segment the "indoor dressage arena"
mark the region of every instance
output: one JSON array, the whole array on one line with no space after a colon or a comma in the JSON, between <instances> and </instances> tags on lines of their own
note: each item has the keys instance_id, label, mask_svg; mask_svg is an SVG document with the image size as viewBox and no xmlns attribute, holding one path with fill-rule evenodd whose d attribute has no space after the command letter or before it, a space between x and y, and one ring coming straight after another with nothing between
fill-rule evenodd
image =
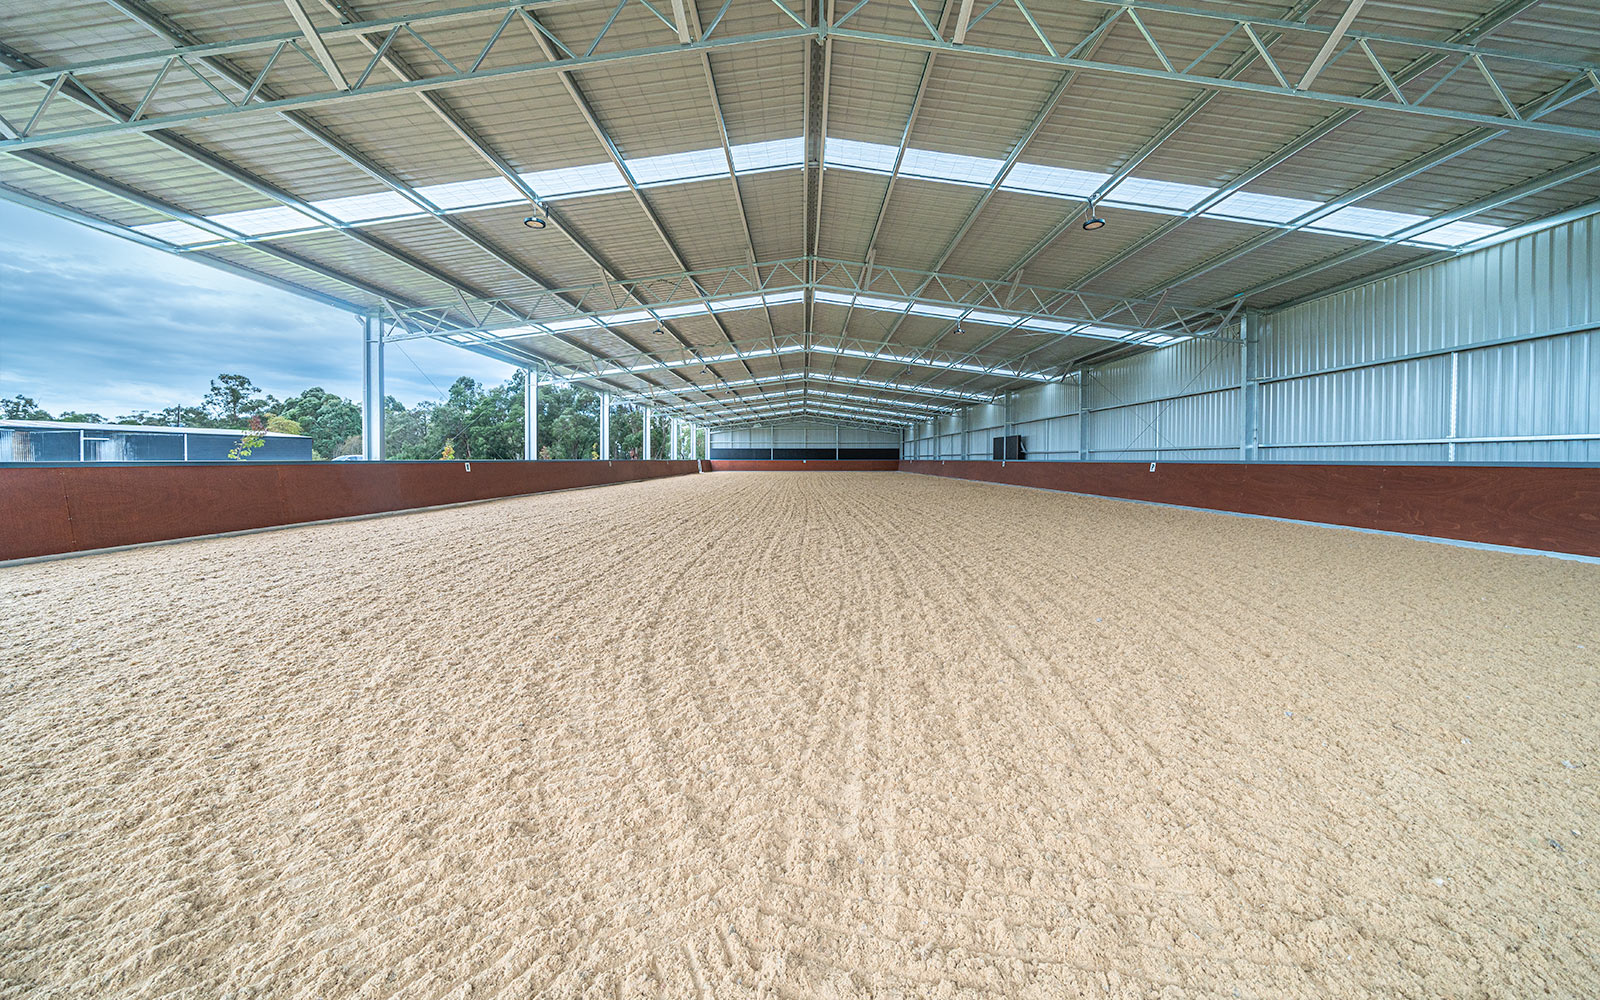
<instances>
[{"instance_id":1,"label":"indoor dressage arena","mask_svg":"<svg viewBox=\"0 0 1600 1000\"><path fill-rule=\"evenodd\" d=\"M0 0L0 1000L1312 1000L1600 998L1600 8L1570 0ZM227 363L197 408L176 381L203 358Z\"/></svg>"},{"instance_id":2,"label":"indoor dressage arena","mask_svg":"<svg viewBox=\"0 0 1600 1000\"><path fill-rule=\"evenodd\" d=\"M904 473L713 473L38 564L6 570L5 953L1 974L16 996L1246 996L1585 996L1600 979L1600 891L1595 872L1600 764L1596 565Z\"/></svg>"}]
</instances>

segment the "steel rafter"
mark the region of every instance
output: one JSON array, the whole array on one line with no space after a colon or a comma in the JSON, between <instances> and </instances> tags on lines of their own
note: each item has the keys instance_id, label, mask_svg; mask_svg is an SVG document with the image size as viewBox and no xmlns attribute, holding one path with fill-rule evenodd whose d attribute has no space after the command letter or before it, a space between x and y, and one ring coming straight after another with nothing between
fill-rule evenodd
<instances>
[{"instance_id":1,"label":"steel rafter","mask_svg":"<svg viewBox=\"0 0 1600 1000\"><path fill-rule=\"evenodd\" d=\"M1170 235L1187 222L1202 215L1241 190L1247 185L1304 150L1323 137L1356 117L1360 112L1343 109L1307 130L1277 151L1248 168L1201 202L1160 226L1106 261L1075 279L1074 284L1085 285L1126 262L1157 241ZM1495 9L1453 34L1448 41L1466 43L1485 37L1543 0L1508 0ZM1445 56L1426 53L1392 75L1403 87L1441 63ZM1216 96L1215 92L1201 95L1182 115L1162 131L1163 135L1187 121L1199 109L1198 105ZM1366 96L1377 96L1381 91L1381 85L1376 84L1366 92ZM1252 51L1246 53L1250 62L1255 60L1256 53ZM1064 229L1075 220L1070 218L1058 228Z\"/></svg>"},{"instance_id":2,"label":"steel rafter","mask_svg":"<svg viewBox=\"0 0 1600 1000\"><path fill-rule=\"evenodd\" d=\"M903 392L945 400L957 405L974 402L990 402L993 397L991 393L971 392L935 387L918 387L886 382L854 376L832 375L815 371L804 371L747 379L744 384L765 386L803 380L851 387L865 393L878 391L887 392ZM708 396L713 392L726 390L727 386L713 385L699 388L699 392ZM655 393L647 391L640 394L649 396ZM738 386L740 382L733 382L731 386ZM883 404L894 401L882 400Z\"/></svg>"},{"instance_id":3,"label":"steel rafter","mask_svg":"<svg viewBox=\"0 0 1600 1000\"><path fill-rule=\"evenodd\" d=\"M457 289L458 294L480 296L481 292L403 251L343 223L306 202L218 158L188 140L163 132L150 132L146 137L280 204L293 209L437 281ZM309 135L341 158L389 187L505 266L537 285L543 279L520 265L458 221L451 218L386 171L355 153L341 140L302 115L284 112L279 117ZM194 39L137 0L115 0L116 7L143 27L180 45ZM127 108L74 82L62 91L78 104L114 119L132 114ZM259 242L239 233L210 223L197 224L191 214L166 212L169 216L212 233L225 243L244 245ZM15 155L45 170L75 176L70 164L37 150L25 150ZM247 79L238 70L217 58L208 56L200 61L230 83L243 89ZM6 49L1 54L8 65L26 67L33 64L27 57ZM362 288L376 297L392 297L386 291ZM309 262L296 256L293 261L304 268ZM269 249L269 255L284 256Z\"/></svg>"},{"instance_id":4,"label":"steel rafter","mask_svg":"<svg viewBox=\"0 0 1600 1000\"><path fill-rule=\"evenodd\" d=\"M738 418L715 422L710 426L723 427L791 420L795 418L808 416L833 423L847 424L885 431L901 432L913 422L874 417L869 410L836 409L818 404L814 401L800 399L751 408Z\"/></svg>"},{"instance_id":5,"label":"steel rafter","mask_svg":"<svg viewBox=\"0 0 1600 1000\"><path fill-rule=\"evenodd\" d=\"M1122 19L1134 25L1160 66L1080 58L1072 48L1062 54L1030 13L1024 0L1011 1L1024 14L1040 43L1040 50L974 44L970 36L959 46L931 32L926 36L855 30L834 25L830 34L857 41L1072 69L1363 110L1375 110L1465 124L1527 130L1600 141L1600 128L1532 121L1521 116L1506 97L1507 87L1496 74L1512 67L1556 77L1600 95L1600 74L1594 65L1553 59L1539 54L1349 28L1343 32L1345 44L1333 58L1348 73L1355 64L1385 90L1382 98L1297 88L1286 79L1295 69L1281 65L1257 40L1265 32L1304 33L1314 41L1332 35L1337 28L1281 18L1246 17L1224 12L1150 2L1082 1L1113 10ZM1385 82L1393 77L1389 64L1372 48L1376 43L1405 62L1422 55L1438 55L1454 63L1446 78L1475 83L1460 101L1472 106L1446 105L1444 88L1436 84L1423 94L1409 95ZM1274 80L1270 83L1226 77L1201 70L1201 66L1219 46L1234 38L1250 39ZM1161 46L1156 30L1141 14L1162 17L1161 31L1201 41L1214 40L1201 56L1180 68Z\"/></svg>"},{"instance_id":6,"label":"steel rafter","mask_svg":"<svg viewBox=\"0 0 1600 1000\"><path fill-rule=\"evenodd\" d=\"M927 53L897 147L895 156L863 257L869 267L875 261L878 240L916 123L933 73L937 53ZM942 37L945 23L952 14L957 12L958 34L963 34L966 22L970 17L970 3L957 7L943 1L939 15L940 28L939 33ZM884 334L883 343L888 344L899 325L898 319ZM841 327L847 330L853 313L853 306L846 314ZM944 264L941 260L933 269L937 270Z\"/></svg>"},{"instance_id":7,"label":"steel rafter","mask_svg":"<svg viewBox=\"0 0 1600 1000\"><path fill-rule=\"evenodd\" d=\"M1382 90L1380 97L1297 88L1287 81L1297 68L1280 65L1262 45L1255 46L1274 81L1231 79L1201 68L1211 51L1229 40L1276 32L1308 34L1313 42L1332 35L1334 28L1285 19L1252 17L1157 3L1082 0L1108 8L1137 29L1161 65L1082 58L1074 47L1061 52L1021 0L1011 1L1028 19L1039 44L1036 49L974 43L987 10L972 19L962 45L944 39L930 24L926 35L859 30L820 16L810 25L777 4L774 30L718 36L715 26L694 42L680 42L675 25L649 5L664 31L660 44L598 52L599 36L580 55L505 66L487 64L487 56L509 20L565 0L523 0L315 30L324 42L347 32L408 34L423 40L434 22L476 16L483 22L484 52L471 66L442 65L416 80L374 82L374 58L347 88L289 95L268 101L258 97L280 60L304 58L321 67L298 31L226 43L188 46L53 66L0 78L0 86L19 83L45 86L24 123L8 122L13 137L0 139L0 150L82 141L104 135L156 129L207 119L307 108L389 94L437 90L535 74L564 72L682 53L814 38L823 43L833 38L957 55L1172 83L1299 102L1600 141L1600 128L1527 119L1507 97L1508 87L1497 74L1512 68L1556 78L1600 95L1600 73L1595 66L1472 44L1349 29L1332 61L1348 72L1359 65ZM101 125L50 127L48 109L63 85L134 69L147 74L146 100L129 120ZM203 56L258 52L265 64L245 98L234 101L214 86L179 109L156 108L160 85L170 73L197 73L191 62ZM1427 56L1449 61L1453 90L1436 85L1421 94L1405 94L1390 63ZM1206 55L1180 68L1161 46L1158 35L1169 31L1187 38L1216 39Z\"/></svg>"},{"instance_id":8,"label":"steel rafter","mask_svg":"<svg viewBox=\"0 0 1600 1000\"><path fill-rule=\"evenodd\" d=\"M689 265L642 190L617 145L601 121L571 71L564 68L580 59L570 49L556 44L556 36L528 10L521 10L520 14L535 42L547 59L560 65L557 77L626 184L636 203L676 263L687 272ZM690 342L667 320L657 317L658 328L666 330L684 347L691 347ZM592 52L614 22L614 16L587 49ZM731 344L733 339L726 327L713 315L713 320L726 341ZM715 378L723 380L724 376L712 369L708 369ZM680 43L681 48L691 48L694 43ZM667 24L677 34L678 26Z\"/></svg>"},{"instance_id":9,"label":"steel rafter","mask_svg":"<svg viewBox=\"0 0 1600 1000\"><path fill-rule=\"evenodd\" d=\"M1270 170L1298 154L1324 136L1356 117L1361 112L1344 109L1312 127L1270 156L1252 166L1211 195L1073 281L1083 287L1130 260L1156 241L1169 235L1190 220L1202 215ZM1164 126L1105 181L1095 193L1092 200L1104 199L1142 162L1200 112L1220 92L1210 91L1197 95L1186 108ZM1447 38L1446 44L1467 44L1486 36L1542 0L1508 0ZM1252 35L1253 47L1247 48L1222 72L1231 78L1249 70L1281 37L1281 33ZM1009 270L1019 271L1085 215L1082 210L1074 210L1018 259ZM1422 54L1394 75L1404 86L1444 60L1443 55ZM1304 0L1284 17L1298 21L1316 5L1317 0ZM1323 217L1327 213L1312 213L1284 227L1285 231L1297 230ZM1005 361L1009 365L1020 365L1039 348L1034 347ZM1435 162L1442 162L1463 150L1450 151L1448 143ZM1380 240L1374 248L1393 244L1394 240ZM1367 96L1374 96L1382 85L1374 85ZM993 343L993 338L979 345L979 350ZM1156 289L1159 295L1168 289Z\"/></svg>"},{"instance_id":10,"label":"steel rafter","mask_svg":"<svg viewBox=\"0 0 1600 1000\"><path fill-rule=\"evenodd\" d=\"M277 116L306 134L340 158L392 190L500 264L540 289L552 284L459 220L455 219L386 170L360 154L335 134L303 114L285 111ZM164 132L151 132L148 137L202 163L268 197L332 226L337 230L456 289L459 295L481 297L475 289L399 250L329 216L313 207L214 157L193 144ZM417 96L470 148L488 162L534 204L541 201L503 157L495 151L437 94L421 93ZM198 40L139 0L108 0L123 13L153 33L176 44L198 44ZM415 74L388 45L375 45L364 34L355 37L373 55L367 73L380 64L401 79L413 79ZM544 209L553 227L606 274L616 271L570 228L558 213ZM251 82L247 74L218 57L206 56L200 62L241 90ZM343 18L350 12L331 0L320 0L334 16ZM97 95L87 94L97 106L114 110L116 106ZM633 350L640 346L618 330L609 331ZM271 92L253 83L257 94L270 98Z\"/></svg>"},{"instance_id":11,"label":"steel rafter","mask_svg":"<svg viewBox=\"0 0 1600 1000\"><path fill-rule=\"evenodd\" d=\"M1054 372L1017 370L1003 366L997 358L971 358L968 353L909 349L888 354L880 343L831 334L800 331L757 340L736 342L726 354L710 354L697 351L656 352L609 357L590 361L568 361L566 366L595 378L613 378L669 369L695 369L714 364L775 358L780 360L809 352L840 359L895 363L967 375L1033 382L1050 382L1059 377ZM385 341L416 339L426 336L458 345L475 336L484 344L512 340L483 337L476 331L456 330L433 335L405 332L390 334Z\"/></svg>"},{"instance_id":12,"label":"steel rafter","mask_svg":"<svg viewBox=\"0 0 1600 1000\"><path fill-rule=\"evenodd\" d=\"M868 268L863 262L818 258L795 258L689 271L542 291L511 299L465 299L401 311L413 332L406 336L432 336L431 325L443 323L509 337L526 337L655 321L658 316L688 315L694 310L763 308L775 304L799 304L807 293L823 304L936 317L957 313L974 325L1040 328L1065 336L1138 337L1159 329L1195 336L1216 336L1212 321L1222 313L1164 301L887 266ZM614 294L650 295L650 306L620 310L608 307Z\"/></svg>"},{"instance_id":13,"label":"steel rafter","mask_svg":"<svg viewBox=\"0 0 1600 1000\"><path fill-rule=\"evenodd\" d=\"M503 155L493 148L440 94L423 92L417 95L465 144L488 163L519 192L540 208L549 226L564 237L603 274L617 276L620 272L600 253L579 236L560 211L546 204ZM401 59L388 44L392 34L379 43L366 35L357 35L357 39L372 56L375 63L382 65L402 80L418 79L417 71ZM528 279L537 287L548 288L551 284L502 254L494 253L496 259ZM360 19L353 7L335 0L320 0L324 7L341 20ZM518 11L543 46L547 44L541 32L549 33L525 11ZM613 335L633 349L639 349L639 345L620 331L612 330ZM674 328L664 326L681 345L688 342ZM648 308L648 302L636 296L627 299ZM553 58L553 53L547 48L545 52Z\"/></svg>"},{"instance_id":14,"label":"steel rafter","mask_svg":"<svg viewBox=\"0 0 1600 1000\"><path fill-rule=\"evenodd\" d=\"M784 389L773 393L770 401L759 400L739 403L730 410L718 412L737 412L767 406L779 400L793 401L797 405L809 403L841 410L853 409L858 412L871 413L896 420L913 422L943 415L955 411L909 408L902 404L882 404L872 398L821 390L802 385Z\"/></svg>"},{"instance_id":15,"label":"steel rafter","mask_svg":"<svg viewBox=\"0 0 1600 1000\"><path fill-rule=\"evenodd\" d=\"M1036 113L1030 124L1016 143L991 182L933 263L930 270L941 271L988 204L999 191L1029 145L1045 124L1078 76L1078 70L1072 69L1063 74ZM1102 44L1115 20L1115 15L1108 15L1101 19L1076 48L1092 53ZM932 348L952 333L961 329L963 315L923 344L923 348ZM1006 270L1001 279L1021 281L1024 265L1033 257L1030 253ZM887 345L901 325L897 321L885 332L883 340ZM963 30L970 21L964 9L962 20ZM981 350L994 342L997 337L985 341L977 350ZM905 372L903 368L895 377ZM1067 221L1076 217L1076 212Z\"/></svg>"},{"instance_id":16,"label":"steel rafter","mask_svg":"<svg viewBox=\"0 0 1600 1000\"><path fill-rule=\"evenodd\" d=\"M1397 238L1415 238L1442 226L1489 211L1600 171L1600 153L1572 163L1444 214L1416 224L1397 234ZM1230 297L1229 301L1245 301L1250 297L1280 286L1303 279L1327 269L1347 263L1382 248L1381 244L1357 247L1243 290ZM1444 251L1440 259L1471 251L1471 245L1458 251Z\"/></svg>"}]
</instances>

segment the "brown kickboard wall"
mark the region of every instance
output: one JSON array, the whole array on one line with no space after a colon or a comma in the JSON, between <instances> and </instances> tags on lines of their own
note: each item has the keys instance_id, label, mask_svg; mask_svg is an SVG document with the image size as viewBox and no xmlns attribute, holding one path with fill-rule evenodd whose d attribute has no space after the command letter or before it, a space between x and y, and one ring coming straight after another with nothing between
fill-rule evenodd
<instances>
[{"instance_id":1,"label":"brown kickboard wall","mask_svg":"<svg viewBox=\"0 0 1600 1000\"><path fill-rule=\"evenodd\" d=\"M1600 467L1533 467L1256 464L1238 463L1155 463L1059 462L925 461L901 461L902 471L1286 518L1600 557Z\"/></svg>"},{"instance_id":2,"label":"brown kickboard wall","mask_svg":"<svg viewBox=\"0 0 1600 1000\"><path fill-rule=\"evenodd\" d=\"M1195 463L1083 463L902 460L514 462L432 463L322 463L314 465L71 466L0 469L0 561L547 491L713 471L903 471L1586 555L1600 557L1600 468L1564 467L1404 466Z\"/></svg>"},{"instance_id":3,"label":"brown kickboard wall","mask_svg":"<svg viewBox=\"0 0 1600 1000\"><path fill-rule=\"evenodd\" d=\"M901 463L894 459L853 459L839 460L825 459L803 460L722 460L709 460L708 464L712 472L744 471L897 471Z\"/></svg>"},{"instance_id":4,"label":"brown kickboard wall","mask_svg":"<svg viewBox=\"0 0 1600 1000\"><path fill-rule=\"evenodd\" d=\"M257 464L0 468L0 560L39 556L573 488L691 474L699 470L697 461L609 461Z\"/></svg>"}]
</instances>

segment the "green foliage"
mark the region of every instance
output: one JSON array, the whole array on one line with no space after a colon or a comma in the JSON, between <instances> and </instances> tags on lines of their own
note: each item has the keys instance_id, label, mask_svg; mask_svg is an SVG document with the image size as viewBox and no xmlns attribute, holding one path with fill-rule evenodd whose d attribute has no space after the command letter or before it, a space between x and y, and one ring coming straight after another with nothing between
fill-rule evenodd
<instances>
[{"instance_id":1,"label":"green foliage","mask_svg":"<svg viewBox=\"0 0 1600 1000\"><path fill-rule=\"evenodd\" d=\"M453 382L441 401L425 401L409 409L392 396L385 398L386 454L391 460L472 460L523 459L523 418L527 373L520 372L500 385L486 386L467 376ZM201 406L177 406L157 411L139 411L116 418L120 423L169 426L237 427L245 431L230 457L242 459L264 444L262 430L310 436L316 458L331 458L362 453L362 416L358 404L315 386L280 402L262 391L245 375L223 374L213 380ZM539 386L537 448L540 458L558 460L599 459L600 394L574 385L551 383ZM615 405L611 417L613 459L641 458L643 453L643 411L635 406ZM0 400L0 413L11 419L51 419L30 397ZM652 423L652 451L655 457L667 457L670 444L670 420L658 415ZM71 412L62 419L104 422L99 414Z\"/></svg>"},{"instance_id":2,"label":"green foliage","mask_svg":"<svg viewBox=\"0 0 1600 1000\"><path fill-rule=\"evenodd\" d=\"M66 411L53 419L63 422L92 423L97 423L101 424L108 423L107 419L101 414L90 412Z\"/></svg>"},{"instance_id":3,"label":"green foliage","mask_svg":"<svg viewBox=\"0 0 1600 1000\"><path fill-rule=\"evenodd\" d=\"M252 451L265 445L265 439L262 435L263 428L261 419L257 417L251 419L248 426L234 448L229 451L229 459L242 461L247 460Z\"/></svg>"},{"instance_id":4,"label":"green foliage","mask_svg":"<svg viewBox=\"0 0 1600 1000\"><path fill-rule=\"evenodd\" d=\"M205 398L205 407L225 426L234 426L249 414L255 414L270 408L270 404L276 402L269 396L255 395L262 391L246 376L235 374L221 374L212 380Z\"/></svg>"},{"instance_id":5,"label":"green foliage","mask_svg":"<svg viewBox=\"0 0 1600 1000\"><path fill-rule=\"evenodd\" d=\"M597 393L570 385L550 384L540 386L538 394L538 443L542 457L548 450L548 457L554 459L587 459L598 456L600 399ZM518 393L519 407L522 401Z\"/></svg>"},{"instance_id":6,"label":"green foliage","mask_svg":"<svg viewBox=\"0 0 1600 1000\"><path fill-rule=\"evenodd\" d=\"M149 411L141 410L117 418L117 423L154 426L181 426L206 428L221 426L205 409L198 407L175 406L158 411Z\"/></svg>"},{"instance_id":7,"label":"green foliage","mask_svg":"<svg viewBox=\"0 0 1600 1000\"><path fill-rule=\"evenodd\" d=\"M298 423L306 434L312 438L314 452L330 456L346 453L340 450L344 442L352 436L357 436L357 445L354 453L360 454L361 413L358 404L318 387L313 387L285 400L277 411L277 416Z\"/></svg>"},{"instance_id":8,"label":"green foliage","mask_svg":"<svg viewBox=\"0 0 1600 1000\"><path fill-rule=\"evenodd\" d=\"M38 406L34 399L19 394L12 398L0 400L0 418L18 420L48 420L52 419L49 413Z\"/></svg>"}]
</instances>

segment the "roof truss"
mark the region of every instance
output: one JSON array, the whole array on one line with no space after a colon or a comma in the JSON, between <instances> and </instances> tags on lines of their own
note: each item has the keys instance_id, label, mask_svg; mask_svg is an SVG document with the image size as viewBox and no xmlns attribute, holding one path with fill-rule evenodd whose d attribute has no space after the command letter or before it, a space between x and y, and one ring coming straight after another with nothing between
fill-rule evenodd
<instances>
[{"instance_id":1,"label":"roof truss","mask_svg":"<svg viewBox=\"0 0 1600 1000\"><path fill-rule=\"evenodd\" d=\"M1554 60L1540 54L1346 28L1325 65L1363 66L1375 87L1362 95L1295 87L1290 81L1302 68L1282 65L1260 39L1266 33L1308 34L1320 42L1333 36L1336 28L1287 19L1250 17L1158 3L1080 0L1106 8L1113 16L1087 38L1051 38L1024 0L1011 0L1034 31L1029 47L996 43L1012 40L1007 34L985 43L982 22L999 4L994 3L968 21L964 43L949 41L923 16L924 34L858 29L847 25L867 7L889 5L893 0L862 0L836 22L808 23L776 2L769 31L719 32L720 17L695 40L681 42L679 25L644 0L630 0L653 13L660 34L642 45L602 46L625 0L595 38L562 38L533 20L540 10L583 0L513 0L315 29L312 34L325 44L343 34L380 34L388 41L405 33L439 56L413 79L379 79L380 54L374 54L346 88L337 85L301 30L221 43L205 43L20 71L0 79L0 88L39 87L23 120L1 122L0 151L84 141L104 135L155 130L202 120L312 108L388 94L435 91L534 74L561 74L678 54L797 40L841 38L856 42L1180 84L1299 102L1564 136L1600 143L1600 128L1531 118L1510 101L1503 73L1531 70L1558 77L1600 103L1600 72L1594 65ZM131 73L144 76L143 98L128 118L99 124L56 123L48 113L65 85L74 84L93 94L99 75L125 78ZM210 83L196 64L203 57L254 55L262 66L245 95L236 98ZM1206 64L1213 53L1236 39L1249 39L1272 80L1249 80L1214 71ZM501 66L488 58L507 29L520 19L547 45L547 59ZM307 60L330 80L330 89L262 99L282 61ZM1116 21L1131 24L1148 45L1149 53L1137 59L1084 58L1085 49ZM459 27L468 20L481 30L483 45L467 66L443 57L426 34L441 23ZM1420 55L1437 55L1451 64L1443 79L1420 93L1406 91L1394 70ZM174 74L198 76L209 88L201 100L170 108L159 100L162 84ZM1202 56L1180 65L1162 44L1163 36L1211 39Z\"/></svg>"}]
</instances>

